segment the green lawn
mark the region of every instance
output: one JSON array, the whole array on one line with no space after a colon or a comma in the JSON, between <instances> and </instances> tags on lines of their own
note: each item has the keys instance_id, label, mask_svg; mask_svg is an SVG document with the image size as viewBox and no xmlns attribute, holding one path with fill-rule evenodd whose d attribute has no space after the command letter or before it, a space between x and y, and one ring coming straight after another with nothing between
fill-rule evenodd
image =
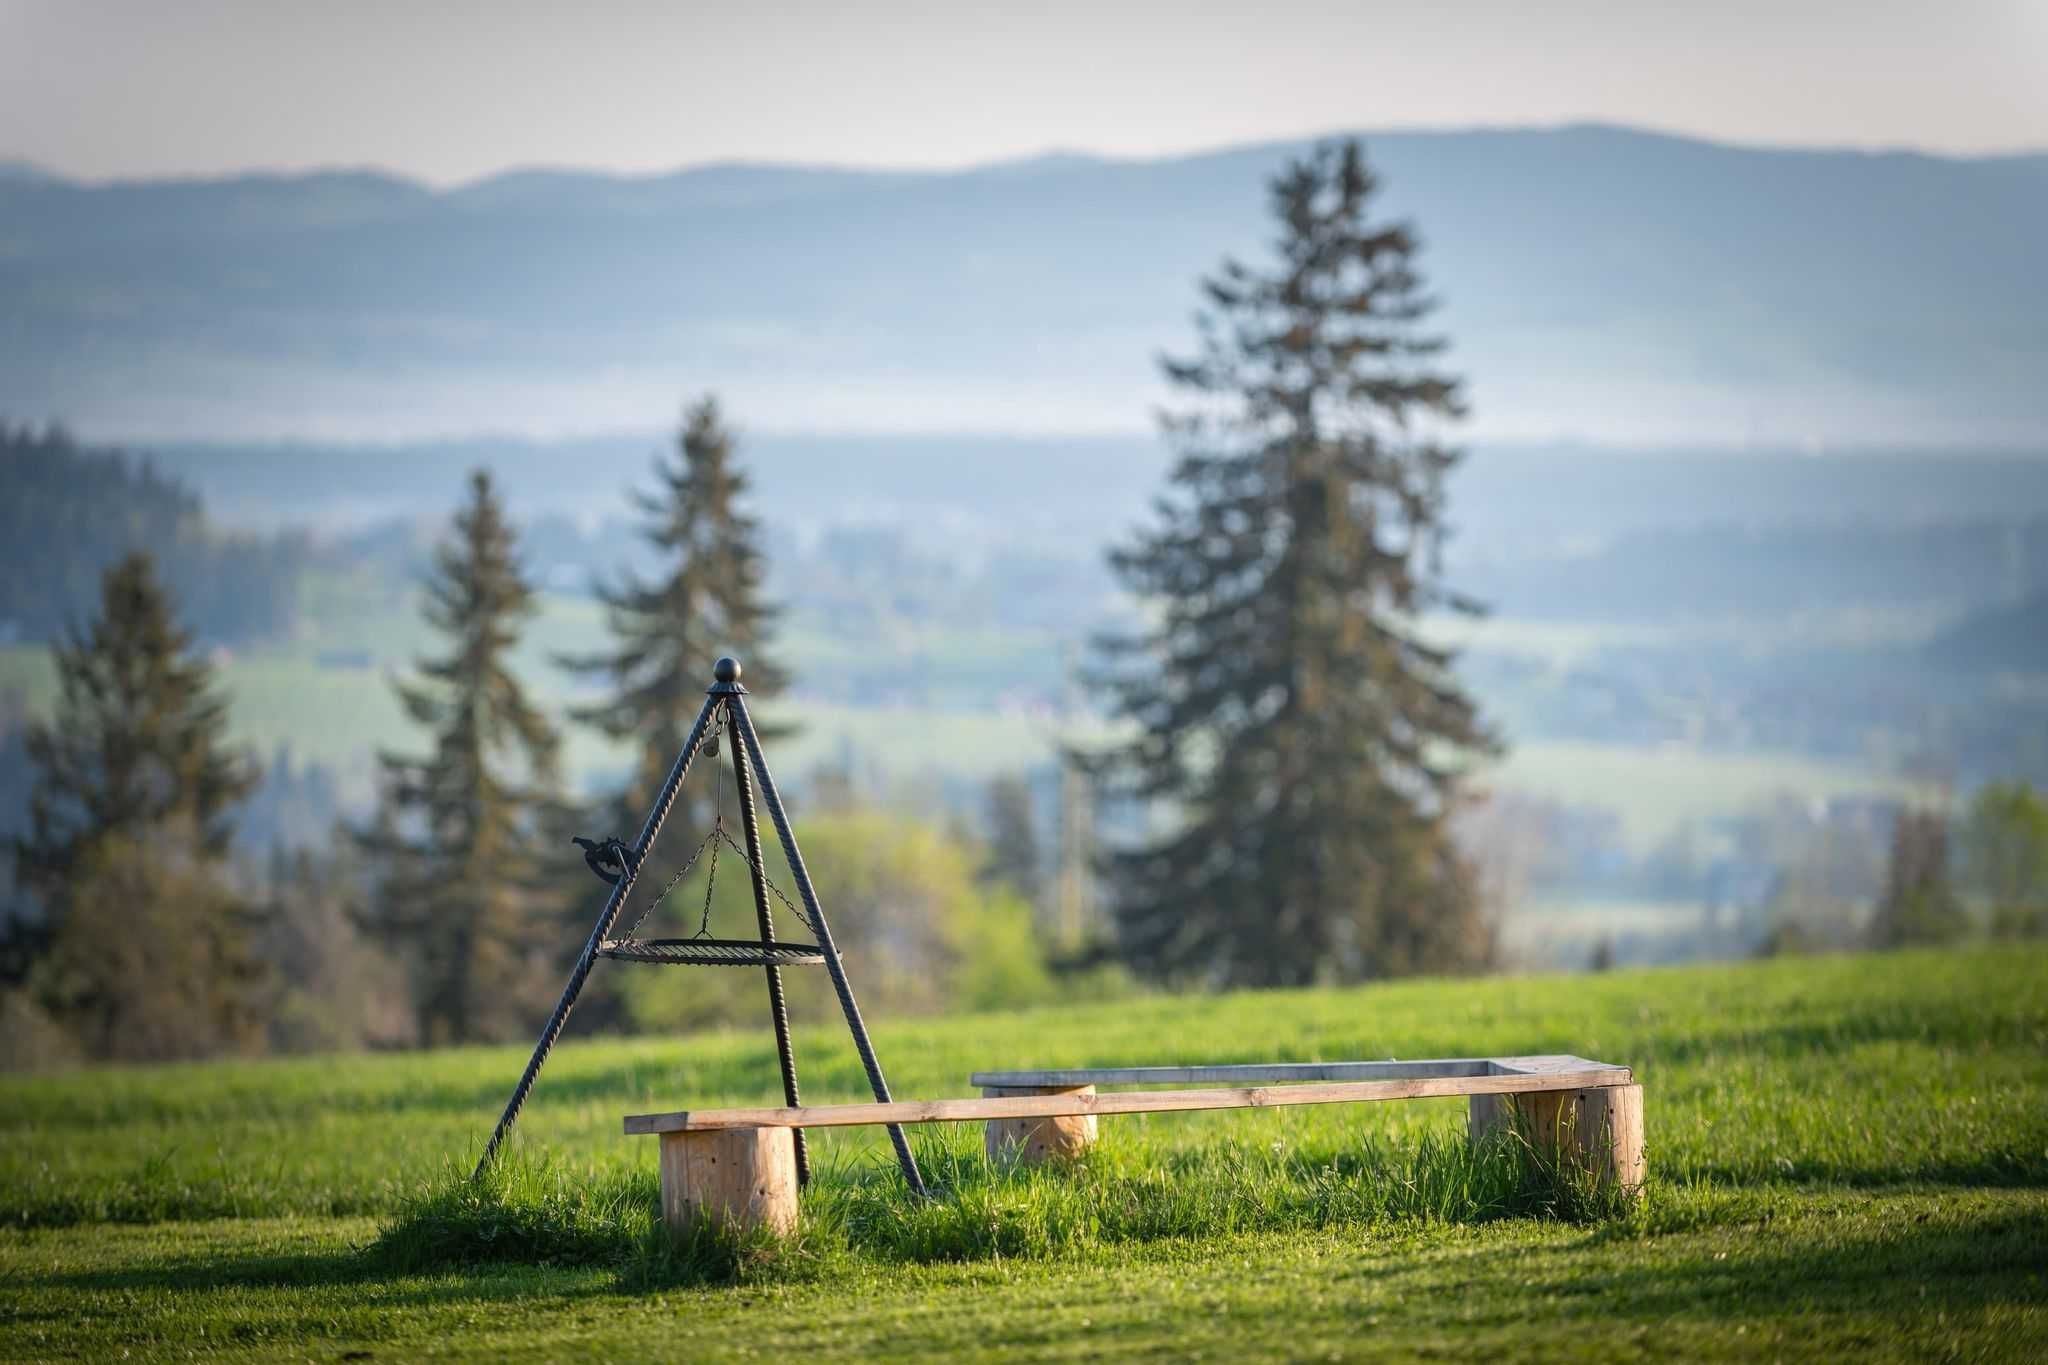
<instances>
[{"instance_id":1,"label":"green lawn","mask_svg":"<svg viewBox=\"0 0 2048 1365\"><path fill-rule=\"evenodd\" d=\"M654 1142L620 1136L619 1116L638 1109L773 1098L772 1046L755 1033L566 1044L552 1061L521 1125L521 1171L570 1212L533 1242L540 1205L500 1208L513 1261L397 1268L391 1253L482 1138L524 1054L520 1048L87 1072L0 1082L0 1356L114 1358L216 1350L260 1356L338 1357L808 1354L899 1357L914 1352L1164 1356L1605 1358L1619 1355L2039 1358L2048 1350L2048 949L2029 947L1209 998L1153 998L1010 1015L882 1022L876 1040L900 1095L964 1095L968 1071L991 1065L1396 1057L1566 1051L1633 1064L1647 1090L1652 1183L1641 1210L1621 1218L1533 1216L1470 1174L1456 1101L1105 1119L1100 1159L1071 1174L989 1175L971 1129L923 1129L921 1149L947 1193L924 1208L900 1198L871 1132L827 1134L803 1238L752 1253L724 1283L663 1271L649 1260ZM829 1031L800 1034L807 1100L861 1098L852 1050ZM451 1259L494 1255L473 1226Z\"/></svg>"}]
</instances>

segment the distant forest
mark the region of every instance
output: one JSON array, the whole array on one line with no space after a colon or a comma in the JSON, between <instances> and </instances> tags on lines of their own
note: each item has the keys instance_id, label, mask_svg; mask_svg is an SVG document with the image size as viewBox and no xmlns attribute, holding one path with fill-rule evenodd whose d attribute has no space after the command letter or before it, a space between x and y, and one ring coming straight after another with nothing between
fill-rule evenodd
<instances>
[{"instance_id":1,"label":"distant forest","mask_svg":"<svg viewBox=\"0 0 2048 1365\"><path fill-rule=\"evenodd\" d=\"M0 575L0 641L47 641L89 616L99 598L101 570L129 550L149 549L203 640L233 642L279 634L292 625L310 550L303 536L230 534L208 523L198 494L180 481L121 451L80 446L59 426L37 430L0 421L0 545L5 545L5 573Z\"/></svg>"}]
</instances>

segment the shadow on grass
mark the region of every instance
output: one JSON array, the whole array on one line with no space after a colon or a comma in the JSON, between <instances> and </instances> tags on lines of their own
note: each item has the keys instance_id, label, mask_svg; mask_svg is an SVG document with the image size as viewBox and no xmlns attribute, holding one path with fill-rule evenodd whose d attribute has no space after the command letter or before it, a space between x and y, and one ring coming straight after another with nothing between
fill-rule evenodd
<instances>
[{"instance_id":1,"label":"shadow on grass","mask_svg":"<svg viewBox=\"0 0 2048 1365\"><path fill-rule=\"evenodd\" d=\"M1682 1256L1648 1254L1621 1268L1557 1266L1546 1292L1597 1299L1601 1313L1651 1320L1685 1317L1733 1320L1757 1315L1761 1310L1830 1313L1909 1308L1921 1303L1947 1313L2042 1301L2041 1277L2048 1268L2048 1209L2001 1210L1960 1223L1929 1211L1891 1223L1865 1222L1846 1230L1808 1231L1784 1238L1792 1249L1755 1250L1740 1246L1686 1251ZM1622 1239L1615 1230L1602 1230L1578 1245L1600 1245ZM1527 1258L1503 1266L1502 1274L1528 1275ZM1550 1255L1569 1261L1579 1248L1558 1248Z\"/></svg>"},{"instance_id":2,"label":"shadow on grass","mask_svg":"<svg viewBox=\"0 0 2048 1365\"><path fill-rule=\"evenodd\" d=\"M276 1216L292 1212L344 1218L383 1211L390 1206L384 1190L374 1187L311 1192L293 1187L280 1160L259 1166L220 1157L196 1170L178 1168L167 1153L153 1153L129 1169L82 1180L42 1167L22 1172L18 1180L0 1191L0 1225L17 1228L60 1228L96 1224L135 1225Z\"/></svg>"},{"instance_id":3,"label":"shadow on grass","mask_svg":"<svg viewBox=\"0 0 2048 1365\"><path fill-rule=\"evenodd\" d=\"M358 1283L387 1273L369 1264L358 1249L298 1255L194 1256L143 1267L20 1276L20 1284L85 1291L116 1291L151 1288L196 1291L210 1291L235 1287L313 1286Z\"/></svg>"},{"instance_id":4,"label":"shadow on grass","mask_svg":"<svg viewBox=\"0 0 2048 1365\"><path fill-rule=\"evenodd\" d=\"M533 1304L539 1300L566 1301L638 1292L639 1284L613 1272L565 1276L563 1267L541 1264L481 1263L414 1278L394 1287L394 1272L384 1258L367 1249L301 1255L210 1256L156 1266L22 1276L15 1281L18 1289L41 1289L75 1293L151 1291L200 1295L232 1290L311 1292L337 1287L378 1284L377 1302L390 1307L461 1303ZM37 1318L61 1320L69 1314L17 1311L13 1315L19 1322Z\"/></svg>"},{"instance_id":5,"label":"shadow on grass","mask_svg":"<svg viewBox=\"0 0 2048 1365\"><path fill-rule=\"evenodd\" d=\"M2048 1188L2048 1155L2013 1150L1960 1157L1899 1160L1883 1163L1837 1161L1806 1156L1782 1166L1763 1165L1754 1161L1737 1163L1692 1161L1685 1163L1684 1176L1730 1187L1768 1184L1798 1186L1822 1185L1865 1190L1904 1186L2025 1189Z\"/></svg>"},{"instance_id":6,"label":"shadow on grass","mask_svg":"<svg viewBox=\"0 0 2048 1365\"><path fill-rule=\"evenodd\" d=\"M1642 1236L1620 1221L1541 1245L1467 1246L1458 1251L1456 1275L1463 1292L1498 1296L1501 1303L1549 1301L1566 1316L1581 1313L1627 1322L1732 1324L1766 1318L1869 1315L1877 1332L1883 1319L1992 1312L2041 1302L2041 1279L2048 1266L2048 1208L1953 1211L1881 1208L1865 1215L1852 1206L1837 1212L1798 1215L1783 1225L1668 1242ZM656 1290L823 1279L851 1248L810 1237L752 1240L712 1237L642 1239L617 1263L582 1267L483 1261L405 1277L377 1247L301 1255L194 1256L152 1267L19 1277L14 1287L114 1293L154 1290L198 1294L236 1289L290 1292L378 1282L381 1305L528 1304L630 1297ZM1371 1282L1377 1298L1430 1295L1440 1289L1445 1267L1440 1256L1376 1256L1334 1274ZM60 1316L23 1311L16 1320Z\"/></svg>"}]
</instances>

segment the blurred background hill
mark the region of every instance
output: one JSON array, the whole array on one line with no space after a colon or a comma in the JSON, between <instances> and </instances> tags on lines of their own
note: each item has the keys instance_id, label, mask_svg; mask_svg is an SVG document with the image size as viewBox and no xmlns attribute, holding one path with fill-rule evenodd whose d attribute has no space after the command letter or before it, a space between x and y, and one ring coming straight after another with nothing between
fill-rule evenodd
<instances>
[{"instance_id":1,"label":"blurred background hill","mask_svg":"<svg viewBox=\"0 0 2048 1365\"><path fill-rule=\"evenodd\" d=\"M1065 154L944 173L725 164L643 176L523 169L446 190L372 171L81 184L19 166L0 185L0 412L60 415L100 435L153 439L287 437L383 441L487 432L524 436L645 429L681 381L717 390L762 430L1046 434L1143 431L1153 352L1183 335L1191 280L1225 250L1255 256L1269 236L1256 186L1305 141L1146 161ZM1545 129L1367 133L1389 213L1421 223L1444 326L1477 382L1477 438L1722 445L2029 446L2048 422L2038 290L2024 288L2048 225L2048 158L1745 148L1595 124Z\"/></svg>"}]
</instances>

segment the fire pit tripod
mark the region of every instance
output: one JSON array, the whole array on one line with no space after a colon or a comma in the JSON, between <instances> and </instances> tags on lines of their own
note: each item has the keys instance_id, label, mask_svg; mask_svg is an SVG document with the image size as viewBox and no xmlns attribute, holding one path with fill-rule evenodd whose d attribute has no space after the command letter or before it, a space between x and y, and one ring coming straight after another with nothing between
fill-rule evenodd
<instances>
[{"instance_id":1,"label":"fire pit tripod","mask_svg":"<svg viewBox=\"0 0 2048 1365\"><path fill-rule=\"evenodd\" d=\"M479 1176L494 1158L523 1105L597 959L691 966L761 966L765 972L785 1100L791 1108L801 1105L780 971L782 967L821 964L827 969L877 1102L890 1103L890 1092L750 718L738 660L720 657L704 705L635 842L578 840L588 865L612 889L529 1061L472 1175ZM732 845L748 865L759 933L758 940L695 938L647 940L611 934L692 764L701 751L717 763L716 730L729 736L744 846ZM756 778L797 889L801 907L789 901L766 877L753 793ZM814 943L778 942L771 917L771 892L814 934ZM927 1193L901 1126L887 1127L900 1168L912 1191ZM669 887L709 848L714 876L719 843L734 844L720 818ZM809 1170L803 1131L794 1134L798 1181L808 1182Z\"/></svg>"}]
</instances>

